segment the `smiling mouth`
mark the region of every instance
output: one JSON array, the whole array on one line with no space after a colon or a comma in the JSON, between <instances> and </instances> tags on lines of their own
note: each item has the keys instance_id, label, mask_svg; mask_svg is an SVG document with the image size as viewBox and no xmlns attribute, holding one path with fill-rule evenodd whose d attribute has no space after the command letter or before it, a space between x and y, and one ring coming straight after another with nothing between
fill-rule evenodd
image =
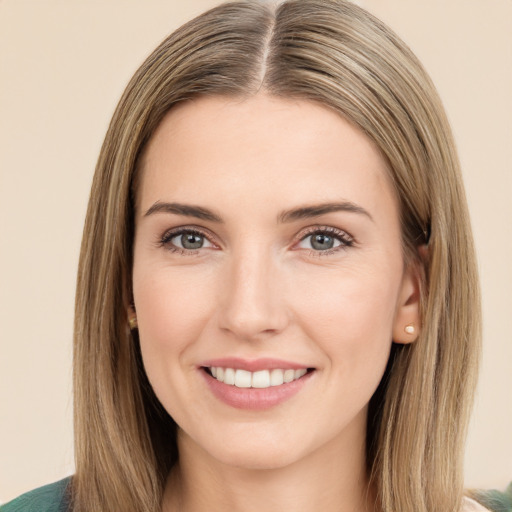
<instances>
[{"instance_id":1,"label":"smiling mouth","mask_svg":"<svg viewBox=\"0 0 512 512\"><path fill-rule=\"evenodd\" d=\"M241 369L237 369L226 367L201 367L205 372L218 381L228 385L240 388L254 388L261 389L279 386L298 380L314 370L313 368L289 369L281 369L261 370L253 372Z\"/></svg>"}]
</instances>

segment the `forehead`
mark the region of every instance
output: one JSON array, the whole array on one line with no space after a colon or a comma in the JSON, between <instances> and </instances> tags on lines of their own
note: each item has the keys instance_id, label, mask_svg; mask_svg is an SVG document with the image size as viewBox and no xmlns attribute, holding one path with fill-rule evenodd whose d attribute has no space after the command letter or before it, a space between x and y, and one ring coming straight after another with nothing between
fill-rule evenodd
<instances>
[{"instance_id":1,"label":"forehead","mask_svg":"<svg viewBox=\"0 0 512 512\"><path fill-rule=\"evenodd\" d=\"M209 207L226 206L237 198L246 196L247 201L294 203L346 199L357 202L375 203L380 198L396 209L396 201L385 161L373 141L331 109L312 101L280 99L262 93L247 99L239 99L219 97L200 97L177 106L166 115L149 142L142 161L137 200L141 210L149 208L154 201L178 198L183 201L207 201Z\"/></svg>"}]
</instances>

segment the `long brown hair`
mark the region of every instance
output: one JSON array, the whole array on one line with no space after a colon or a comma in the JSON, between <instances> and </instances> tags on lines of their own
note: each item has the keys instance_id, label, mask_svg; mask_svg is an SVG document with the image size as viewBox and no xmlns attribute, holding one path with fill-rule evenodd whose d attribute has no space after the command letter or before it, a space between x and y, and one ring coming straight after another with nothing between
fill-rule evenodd
<instances>
[{"instance_id":1,"label":"long brown hair","mask_svg":"<svg viewBox=\"0 0 512 512\"><path fill-rule=\"evenodd\" d=\"M428 257L422 260L422 333L412 345L395 345L384 378L370 404L367 438L368 469L383 512L452 512L460 508L462 492L462 450L475 384L480 338L479 296L474 250L458 160L446 116L431 81L412 52L390 29L359 7L342 0L288 0L274 7L258 2L228 2L192 20L167 38L145 61L129 83L114 114L99 157L89 203L82 244L77 285L74 349L74 375L76 474L72 484L74 511L156 512L159 508L166 476L178 459L174 423L156 399L145 375L136 334L127 328L127 308L130 303L134 207L138 158L158 124L173 105L199 95L223 95L248 97L262 91L275 96L315 101L329 107L361 129L378 147L387 161L400 204L404 257L419 260L418 246L428 244Z\"/></svg>"}]
</instances>

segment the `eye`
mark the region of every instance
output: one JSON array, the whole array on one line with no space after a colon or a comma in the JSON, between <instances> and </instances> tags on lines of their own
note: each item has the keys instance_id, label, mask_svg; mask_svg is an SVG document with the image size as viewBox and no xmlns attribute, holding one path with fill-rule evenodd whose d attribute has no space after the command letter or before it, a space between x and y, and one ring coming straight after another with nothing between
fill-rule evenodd
<instances>
[{"instance_id":1,"label":"eye","mask_svg":"<svg viewBox=\"0 0 512 512\"><path fill-rule=\"evenodd\" d=\"M206 236L206 235L196 230L188 228L189 229L176 229L165 233L160 242L161 245L172 251L178 251L184 253L191 251L196 251L203 248L213 247L213 245Z\"/></svg>"},{"instance_id":2,"label":"eye","mask_svg":"<svg viewBox=\"0 0 512 512\"><path fill-rule=\"evenodd\" d=\"M316 228L301 239L297 247L304 249L309 249L318 252L330 253L352 246L354 242L352 237L343 231L331 227L327 228Z\"/></svg>"}]
</instances>

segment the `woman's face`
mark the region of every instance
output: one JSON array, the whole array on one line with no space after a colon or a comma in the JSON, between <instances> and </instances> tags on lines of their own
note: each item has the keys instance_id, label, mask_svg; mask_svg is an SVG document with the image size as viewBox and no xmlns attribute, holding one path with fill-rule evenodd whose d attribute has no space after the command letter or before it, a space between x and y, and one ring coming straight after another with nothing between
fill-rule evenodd
<instances>
[{"instance_id":1,"label":"woman's face","mask_svg":"<svg viewBox=\"0 0 512 512\"><path fill-rule=\"evenodd\" d=\"M385 370L392 340L405 344L416 337L404 331L406 324L418 324L417 283L414 272L404 268L397 201L387 174L386 163L369 139L331 110L312 102L284 100L260 94L247 100L205 97L182 104L168 113L149 143L143 160L137 202L133 276L133 290L144 366L158 399L180 427L179 444L227 464L256 468L280 467L318 454L361 452L364 446L367 406Z\"/></svg>"}]
</instances>

